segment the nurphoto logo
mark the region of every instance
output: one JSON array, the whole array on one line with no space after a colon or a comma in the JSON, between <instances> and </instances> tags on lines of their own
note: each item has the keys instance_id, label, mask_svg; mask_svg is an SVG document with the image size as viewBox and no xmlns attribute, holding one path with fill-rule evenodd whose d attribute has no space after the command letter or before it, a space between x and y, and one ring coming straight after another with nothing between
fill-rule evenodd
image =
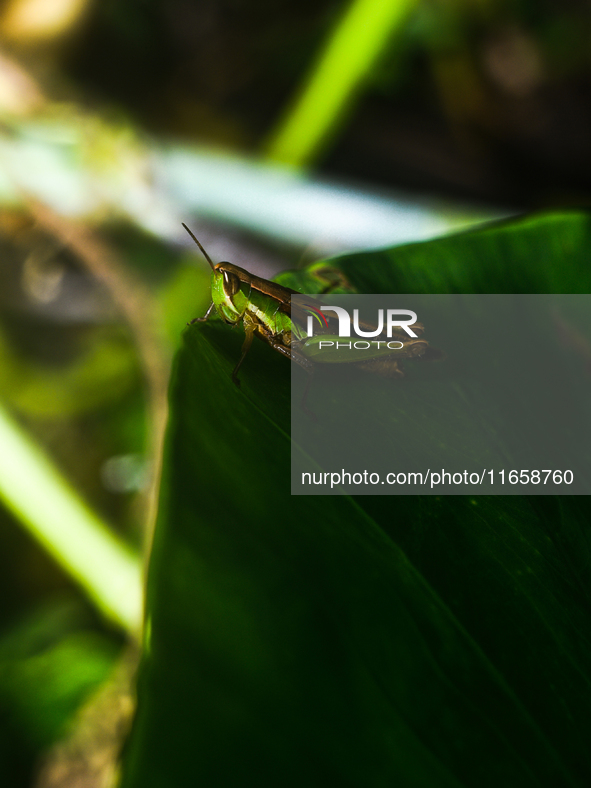
<instances>
[{"instance_id":1,"label":"nurphoto logo","mask_svg":"<svg viewBox=\"0 0 591 788\"><path fill-rule=\"evenodd\" d=\"M330 349L329 353L342 349L371 351L375 355L404 349L405 343L400 338L401 329L412 340L418 340L418 335L409 327L417 323L417 316L414 311L403 309L378 309L377 325L359 320L359 309L354 309L352 319L347 309L339 306L325 306L317 307L310 304L303 304L305 310L309 312L307 320L307 340L305 344L310 351L313 346L318 353ZM338 321L338 335L329 325L325 312L334 312ZM342 338L351 338L351 327L355 336L362 338L352 342L338 342ZM321 333L314 338L314 319L321 325ZM386 337L380 340L370 339L374 337ZM323 360L331 360L323 353ZM396 330L396 339L392 339L394 330Z\"/></svg>"},{"instance_id":2,"label":"nurphoto logo","mask_svg":"<svg viewBox=\"0 0 591 788\"><path fill-rule=\"evenodd\" d=\"M327 311L335 312L338 319L338 336L343 337L351 337L351 323L353 323L353 330L357 336L364 338L381 336L384 330L384 310L379 308L377 328L368 331L361 328L359 324L359 309L353 309L353 322L349 313L345 308L336 306L321 306L319 309L309 304L304 304L306 310L313 313L308 316L307 325L308 338L313 336L314 317L328 329L328 323L323 313ZM387 309L386 326L387 337L392 339L392 332L394 328L402 329L412 338L418 338L417 334L409 327L417 322L417 316L414 311L402 309ZM394 316L409 315L409 319L403 320Z\"/></svg>"}]
</instances>

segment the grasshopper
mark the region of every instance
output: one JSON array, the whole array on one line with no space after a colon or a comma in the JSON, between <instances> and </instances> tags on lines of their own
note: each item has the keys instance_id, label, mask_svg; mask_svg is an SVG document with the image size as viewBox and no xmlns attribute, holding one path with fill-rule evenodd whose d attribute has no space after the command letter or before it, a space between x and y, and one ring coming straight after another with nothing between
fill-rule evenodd
<instances>
[{"instance_id":1,"label":"grasshopper","mask_svg":"<svg viewBox=\"0 0 591 788\"><path fill-rule=\"evenodd\" d=\"M319 342L328 343L339 339L334 319L327 316L319 336L309 337L304 328L308 314L301 308L291 304L291 295L300 295L297 291L254 275L228 261L214 264L201 244L188 227L182 224L199 248L212 269L211 288L212 301L204 316L193 319L190 324L207 321L215 311L226 324L235 325L242 322L246 334L240 357L232 373L232 381L239 387L238 372L256 335L275 350L296 363L311 374L318 363L351 363L362 369L385 376L405 375L399 364L401 358L439 358L439 352L429 347L428 342L420 337L424 329L422 324L416 322L411 326L418 338L412 339L402 331L395 337L397 348L382 348L385 342L374 342L376 348L349 353L345 357L342 352L322 349ZM311 305L319 313L320 301ZM374 328L368 323L359 323L366 328Z\"/></svg>"}]
</instances>

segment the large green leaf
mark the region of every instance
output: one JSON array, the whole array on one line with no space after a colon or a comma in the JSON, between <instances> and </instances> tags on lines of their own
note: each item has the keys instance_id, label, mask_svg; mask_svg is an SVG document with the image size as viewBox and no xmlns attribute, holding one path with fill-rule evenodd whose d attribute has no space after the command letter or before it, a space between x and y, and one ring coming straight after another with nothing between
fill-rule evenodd
<instances>
[{"instance_id":1,"label":"large green leaf","mask_svg":"<svg viewBox=\"0 0 591 788\"><path fill-rule=\"evenodd\" d=\"M159 514L149 572L145 653L140 673L138 711L124 762L122 788L210 786L585 786L591 779L590 724L590 575L589 498L461 497L290 497L289 363L260 343L252 349L241 371L241 390L229 378L240 350L242 332L214 322L188 328L174 370ZM591 220L584 214L566 214L536 218L399 249L346 256L333 260L355 287L364 292L590 292Z\"/></svg>"}]
</instances>

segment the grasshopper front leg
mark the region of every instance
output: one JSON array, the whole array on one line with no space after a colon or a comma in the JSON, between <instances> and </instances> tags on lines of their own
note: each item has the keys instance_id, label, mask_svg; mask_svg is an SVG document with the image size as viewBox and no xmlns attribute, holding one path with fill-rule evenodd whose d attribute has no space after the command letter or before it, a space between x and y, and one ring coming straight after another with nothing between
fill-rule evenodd
<instances>
[{"instance_id":1,"label":"grasshopper front leg","mask_svg":"<svg viewBox=\"0 0 591 788\"><path fill-rule=\"evenodd\" d=\"M190 321L187 325L191 325L197 322L203 322L207 321L215 307L213 300L204 316L195 318Z\"/></svg>"}]
</instances>

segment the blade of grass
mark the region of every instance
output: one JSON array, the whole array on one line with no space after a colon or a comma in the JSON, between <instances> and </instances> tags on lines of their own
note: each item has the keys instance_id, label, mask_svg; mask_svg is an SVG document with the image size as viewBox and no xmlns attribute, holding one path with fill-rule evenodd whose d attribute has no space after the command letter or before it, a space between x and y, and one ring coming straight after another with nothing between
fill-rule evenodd
<instances>
[{"instance_id":1,"label":"blade of grass","mask_svg":"<svg viewBox=\"0 0 591 788\"><path fill-rule=\"evenodd\" d=\"M266 153L268 158L296 167L310 164L328 135L334 128L357 90L395 31L403 24L418 0L354 0L351 4L329 38L297 102L272 137Z\"/></svg>"},{"instance_id":2,"label":"blade of grass","mask_svg":"<svg viewBox=\"0 0 591 788\"><path fill-rule=\"evenodd\" d=\"M87 595L105 616L132 634L137 634L141 621L141 573L139 560L132 552L80 498L57 469L38 447L0 406L0 499L63 568L83 589Z\"/></svg>"}]
</instances>

